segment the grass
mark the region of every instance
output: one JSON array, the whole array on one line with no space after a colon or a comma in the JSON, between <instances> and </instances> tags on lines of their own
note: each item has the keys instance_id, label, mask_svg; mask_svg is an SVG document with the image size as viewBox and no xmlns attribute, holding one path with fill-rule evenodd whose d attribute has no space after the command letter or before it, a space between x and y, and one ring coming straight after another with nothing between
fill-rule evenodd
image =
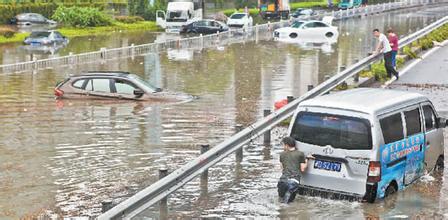
<instances>
[{"instance_id":1,"label":"grass","mask_svg":"<svg viewBox=\"0 0 448 220\"><path fill-rule=\"evenodd\" d=\"M111 26L107 26L86 28L64 27L58 29L63 35L70 38L75 37L87 36L98 35L104 35L111 34L116 31L124 30L129 31L157 31L161 30L156 24L155 22L151 21L145 21L143 22L139 22L130 24L118 22L114 22ZM13 37L9 38L3 37L5 36L0 35L0 43L7 43L22 42L30 33L16 33Z\"/></svg>"}]
</instances>

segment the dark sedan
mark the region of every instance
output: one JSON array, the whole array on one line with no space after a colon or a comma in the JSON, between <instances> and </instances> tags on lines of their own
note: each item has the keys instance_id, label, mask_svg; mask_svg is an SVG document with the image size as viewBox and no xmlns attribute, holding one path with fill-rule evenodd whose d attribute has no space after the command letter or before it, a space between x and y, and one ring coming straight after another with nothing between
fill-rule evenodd
<instances>
[{"instance_id":1,"label":"dark sedan","mask_svg":"<svg viewBox=\"0 0 448 220\"><path fill-rule=\"evenodd\" d=\"M222 22L214 20L200 20L191 23L187 25L182 26L180 33L184 33L205 34L213 34L219 32L224 32L229 30L228 26Z\"/></svg>"}]
</instances>

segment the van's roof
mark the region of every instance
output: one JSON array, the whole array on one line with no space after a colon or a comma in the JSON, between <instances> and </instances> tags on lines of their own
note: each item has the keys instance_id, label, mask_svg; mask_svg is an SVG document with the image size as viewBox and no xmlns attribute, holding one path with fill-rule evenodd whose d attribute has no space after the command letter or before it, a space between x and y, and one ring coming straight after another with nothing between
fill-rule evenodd
<instances>
[{"instance_id":1,"label":"van's roof","mask_svg":"<svg viewBox=\"0 0 448 220\"><path fill-rule=\"evenodd\" d=\"M428 100L428 98L420 94L411 92L395 90L385 89L359 88L361 89L351 89L346 91L338 92L313 98L300 103L300 107L311 106L330 108L348 110L362 112L373 115L378 115L412 104Z\"/></svg>"}]
</instances>

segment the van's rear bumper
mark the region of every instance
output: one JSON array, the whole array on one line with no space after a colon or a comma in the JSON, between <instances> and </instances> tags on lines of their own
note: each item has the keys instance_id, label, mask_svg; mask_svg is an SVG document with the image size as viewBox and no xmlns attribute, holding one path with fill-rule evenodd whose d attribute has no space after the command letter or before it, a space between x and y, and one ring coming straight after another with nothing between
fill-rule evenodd
<instances>
[{"instance_id":1,"label":"van's rear bumper","mask_svg":"<svg viewBox=\"0 0 448 220\"><path fill-rule=\"evenodd\" d=\"M302 185L299 186L298 193L301 195L305 195L330 199L339 200L345 200L363 202L374 202L375 198L376 198L377 184L372 184L374 185L367 184L366 187L366 194L364 195L339 191L332 190L315 187L310 186Z\"/></svg>"}]
</instances>

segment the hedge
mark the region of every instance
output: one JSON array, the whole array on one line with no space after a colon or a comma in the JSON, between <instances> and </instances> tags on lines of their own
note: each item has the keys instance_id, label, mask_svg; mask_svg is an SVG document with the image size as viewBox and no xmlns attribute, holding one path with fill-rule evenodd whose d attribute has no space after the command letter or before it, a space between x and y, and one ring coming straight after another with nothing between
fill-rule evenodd
<instances>
[{"instance_id":1,"label":"hedge","mask_svg":"<svg viewBox=\"0 0 448 220\"><path fill-rule=\"evenodd\" d=\"M28 12L38 13L48 18L50 18L58 7L61 5L68 7L74 6L85 7L90 7L97 8L103 10L108 6L116 8L122 5L116 4L109 5L105 3L66 3L62 4L54 3L24 3L22 4L0 4L0 24L4 24L9 23L12 18L16 15L22 13L30 13Z\"/></svg>"}]
</instances>

